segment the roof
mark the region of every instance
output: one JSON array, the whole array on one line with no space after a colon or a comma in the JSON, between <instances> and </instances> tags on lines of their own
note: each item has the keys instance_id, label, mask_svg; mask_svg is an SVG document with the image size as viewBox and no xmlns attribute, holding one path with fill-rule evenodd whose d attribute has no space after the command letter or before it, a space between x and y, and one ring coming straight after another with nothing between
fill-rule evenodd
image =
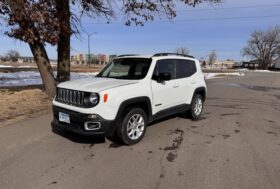
<instances>
[{"instance_id":1,"label":"roof","mask_svg":"<svg viewBox=\"0 0 280 189\"><path fill-rule=\"evenodd\" d=\"M178 54L174 53L156 53L158 54L148 55L132 54L125 54L117 56L116 58L150 58L155 57L159 58L164 57L181 58L189 58L194 59L194 57L189 55Z\"/></svg>"},{"instance_id":2,"label":"roof","mask_svg":"<svg viewBox=\"0 0 280 189\"><path fill-rule=\"evenodd\" d=\"M125 55L120 55L115 58L150 58L153 56L151 55L146 55L132 54L123 54Z\"/></svg>"}]
</instances>

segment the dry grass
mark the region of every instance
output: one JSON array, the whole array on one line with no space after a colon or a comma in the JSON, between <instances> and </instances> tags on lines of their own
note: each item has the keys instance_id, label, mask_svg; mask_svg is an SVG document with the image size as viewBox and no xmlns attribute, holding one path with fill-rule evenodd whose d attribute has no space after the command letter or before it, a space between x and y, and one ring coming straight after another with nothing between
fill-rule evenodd
<instances>
[{"instance_id":1,"label":"dry grass","mask_svg":"<svg viewBox=\"0 0 280 189\"><path fill-rule=\"evenodd\" d=\"M14 89L0 89L0 127L16 123L23 120L41 115L51 112L51 101L48 97L42 90L38 89L24 89L20 90Z\"/></svg>"}]
</instances>

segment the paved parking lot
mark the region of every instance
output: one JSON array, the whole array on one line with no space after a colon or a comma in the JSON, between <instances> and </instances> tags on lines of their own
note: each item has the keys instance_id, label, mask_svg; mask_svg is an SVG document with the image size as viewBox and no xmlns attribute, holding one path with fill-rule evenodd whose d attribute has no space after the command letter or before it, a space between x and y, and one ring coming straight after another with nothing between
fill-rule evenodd
<instances>
[{"instance_id":1,"label":"paved parking lot","mask_svg":"<svg viewBox=\"0 0 280 189\"><path fill-rule=\"evenodd\" d=\"M119 146L101 138L87 138L67 132L60 135L52 133L50 128L51 114L16 124L0 128L0 187L5 189L12 188L92 188L96 189L107 188L124 189L139 188L153 189L164 188L168 189L172 188L193 189L199 188L215 189L219 188L270 189L280 188L280 77L280 73L250 73L243 77L233 77L208 80L208 97L202 119L196 122L180 117L173 117L149 126L144 140L135 146Z\"/></svg>"}]
</instances>

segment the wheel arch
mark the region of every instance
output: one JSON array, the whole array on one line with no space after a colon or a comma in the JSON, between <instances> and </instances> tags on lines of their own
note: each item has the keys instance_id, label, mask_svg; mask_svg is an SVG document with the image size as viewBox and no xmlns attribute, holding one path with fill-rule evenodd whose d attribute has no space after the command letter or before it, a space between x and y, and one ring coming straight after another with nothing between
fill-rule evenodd
<instances>
[{"instance_id":1,"label":"wheel arch","mask_svg":"<svg viewBox=\"0 0 280 189\"><path fill-rule=\"evenodd\" d=\"M203 98L203 101L207 100L206 99L206 88L204 87L200 87L196 88L193 94L192 100L196 94L200 94Z\"/></svg>"},{"instance_id":2,"label":"wheel arch","mask_svg":"<svg viewBox=\"0 0 280 189\"><path fill-rule=\"evenodd\" d=\"M152 111L151 102L149 98L150 97L142 96L141 97L137 97L129 99L126 100L121 103L118 110L116 118L119 118L124 111L126 109L130 107L138 107L142 109L143 109L147 116L147 117L149 121L152 115Z\"/></svg>"},{"instance_id":3,"label":"wheel arch","mask_svg":"<svg viewBox=\"0 0 280 189\"><path fill-rule=\"evenodd\" d=\"M123 117L124 116L123 114L127 108L133 107L137 107L143 109L143 110L146 114L149 123L152 119L152 110L150 98L146 96L140 96L142 97L137 97L129 99L126 100L121 103L118 109L115 119L114 123L114 127L112 128L111 133L112 134L115 132L118 125L118 124Z\"/></svg>"}]
</instances>

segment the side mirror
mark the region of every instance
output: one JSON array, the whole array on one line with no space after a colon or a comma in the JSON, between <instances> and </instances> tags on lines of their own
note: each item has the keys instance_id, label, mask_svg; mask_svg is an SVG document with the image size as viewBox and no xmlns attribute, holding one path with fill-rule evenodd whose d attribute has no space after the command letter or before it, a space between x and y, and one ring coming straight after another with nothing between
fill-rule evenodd
<instances>
[{"instance_id":1,"label":"side mirror","mask_svg":"<svg viewBox=\"0 0 280 189\"><path fill-rule=\"evenodd\" d=\"M164 73L159 73L157 80L158 82L169 81L171 78L171 74L166 72Z\"/></svg>"}]
</instances>

